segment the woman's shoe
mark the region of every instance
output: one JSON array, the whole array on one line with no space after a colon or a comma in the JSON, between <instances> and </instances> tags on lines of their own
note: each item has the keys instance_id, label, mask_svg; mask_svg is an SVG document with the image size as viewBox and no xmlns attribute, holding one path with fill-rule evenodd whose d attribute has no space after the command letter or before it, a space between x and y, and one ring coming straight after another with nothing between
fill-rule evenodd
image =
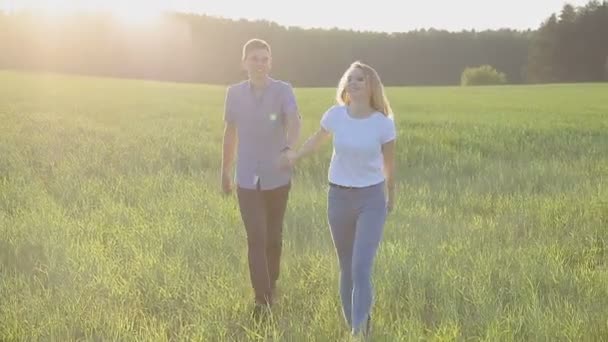
<instances>
[{"instance_id":1,"label":"woman's shoe","mask_svg":"<svg viewBox=\"0 0 608 342\"><path fill-rule=\"evenodd\" d=\"M366 341L370 341L371 335L371 315L369 315L367 320L365 329L363 333L364 340Z\"/></svg>"}]
</instances>

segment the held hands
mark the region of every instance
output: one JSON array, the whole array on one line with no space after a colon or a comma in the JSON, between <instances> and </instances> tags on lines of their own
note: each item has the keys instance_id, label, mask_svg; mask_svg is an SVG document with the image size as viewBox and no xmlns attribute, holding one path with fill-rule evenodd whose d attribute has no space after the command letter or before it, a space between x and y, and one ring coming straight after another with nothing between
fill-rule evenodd
<instances>
[{"instance_id":1,"label":"held hands","mask_svg":"<svg viewBox=\"0 0 608 342\"><path fill-rule=\"evenodd\" d=\"M296 152L290 149L288 149L281 154L279 162L281 168L286 170L294 167L298 157Z\"/></svg>"}]
</instances>

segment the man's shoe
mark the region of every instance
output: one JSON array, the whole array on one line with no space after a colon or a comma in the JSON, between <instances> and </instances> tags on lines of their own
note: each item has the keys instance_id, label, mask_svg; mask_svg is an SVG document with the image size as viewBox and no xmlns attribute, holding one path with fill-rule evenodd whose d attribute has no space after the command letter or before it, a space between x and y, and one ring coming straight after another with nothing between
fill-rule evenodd
<instances>
[{"instance_id":1,"label":"man's shoe","mask_svg":"<svg viewBox=\"0 0 608 342\"><path fill-rule=\"evenodd\" d=\"M274 303L277 301L279 294L279 292L276 286L274 286L271 289L270 296L270 300L273 304Z\"/></svg>"},{"instance_id":2,"label":"man's shoe","mask_svg":"<svg viewBox=\"0 0 608 342\"><path fill-rule=\"evenodd\" d=\"M255 303L252 313L252 318L257 322L259 322L266 319L268 316L270 312L270 305L266 304Z\"/></svg>"}]
</instances>

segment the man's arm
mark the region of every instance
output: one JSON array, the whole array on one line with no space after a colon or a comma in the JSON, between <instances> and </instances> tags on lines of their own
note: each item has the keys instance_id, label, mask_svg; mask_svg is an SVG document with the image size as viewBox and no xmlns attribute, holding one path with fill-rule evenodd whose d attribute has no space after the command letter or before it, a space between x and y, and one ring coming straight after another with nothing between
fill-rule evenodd
<instances>
[{"instance_id":1,"label":"man's arm","mask_svg":"<svg viewBox=\"0 0 608 342\"><path fill-rule=\"evenodd\" d=\"M235 123L231 122L226 122L225 124L223 140L223 151L222 156L221 171L222 191L225 193L231 193L233 188L232 181L233 167L237 142L237 128Z\"/></svg>"},{"instance_id":2,"label":"man's arm","mask_svg":"<svg viewBox=\"0 0 608 342\"><path fill-rule=\"evenodd\" d=\"M287 137L286 142L287 140L287 146L291 149L293 149L297 143L300 137L301 129L301 120L299 112L295 111L297 112L287 114Z\"/></svg>"},{"instance_id":3,"label":"man's arm","mask_svg":"<svg viewBox=\"0 0 608 342\"><path fill-rule=\"evenodd\" d=\"M299 140L300 136L301 128L301 117L298 108L296 98L292 86L285 87L285 92L283 95L283 100L282 107L283 113L286 119L286 129L287 137L286 141L288 149L293 149L296 145Z\"/></svg>"}]
</instances>

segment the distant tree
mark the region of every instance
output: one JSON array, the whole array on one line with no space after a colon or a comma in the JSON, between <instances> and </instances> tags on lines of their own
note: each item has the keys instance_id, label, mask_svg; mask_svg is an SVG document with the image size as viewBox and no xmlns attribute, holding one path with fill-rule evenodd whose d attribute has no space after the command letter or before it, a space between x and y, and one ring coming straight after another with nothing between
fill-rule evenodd
<instances>
[{"instance_id":1,"label":"distant tree","mask_svg":"<svg viewBox=\"0 0 608 342\"><path fill-rule=\"evenodd\" d=\"M464 86L489 85L498 85L505 84L507 81L505 74L496 70L496 69L489 65L483 65L478 67L466 68L463 72L461 78L461 85Z\"/></svg>"},{"instance_id":2,"label":"distant tree","mask_svg":"<svg viewBox=\"0 0 608 342\"><path fill-rule=\"evenodd\" d=\"M558 21L557 17L554 13L542 24L539 30L534 33L532 43L529 52L526 76L529 83L540 83L551 82L557 79L556 73L554 69L557 65L555 60L556 56L556 51L558 40Z\"/></svg>"},{"instance_id":3,"label":"distant tree","mask_svg":"<svg viewBox=\"0 0 608 342\"><path fill-rule=\"evenodd\" d=\"M549 17L534 35L529 51L527 70L527 78L529 82L591 82L605 80L605 65L608 54L608 1L599 2L594 0L584 6L575 8L571 5L565 5L558 16L554 14Z\"/></svg>"}]
</instances>

